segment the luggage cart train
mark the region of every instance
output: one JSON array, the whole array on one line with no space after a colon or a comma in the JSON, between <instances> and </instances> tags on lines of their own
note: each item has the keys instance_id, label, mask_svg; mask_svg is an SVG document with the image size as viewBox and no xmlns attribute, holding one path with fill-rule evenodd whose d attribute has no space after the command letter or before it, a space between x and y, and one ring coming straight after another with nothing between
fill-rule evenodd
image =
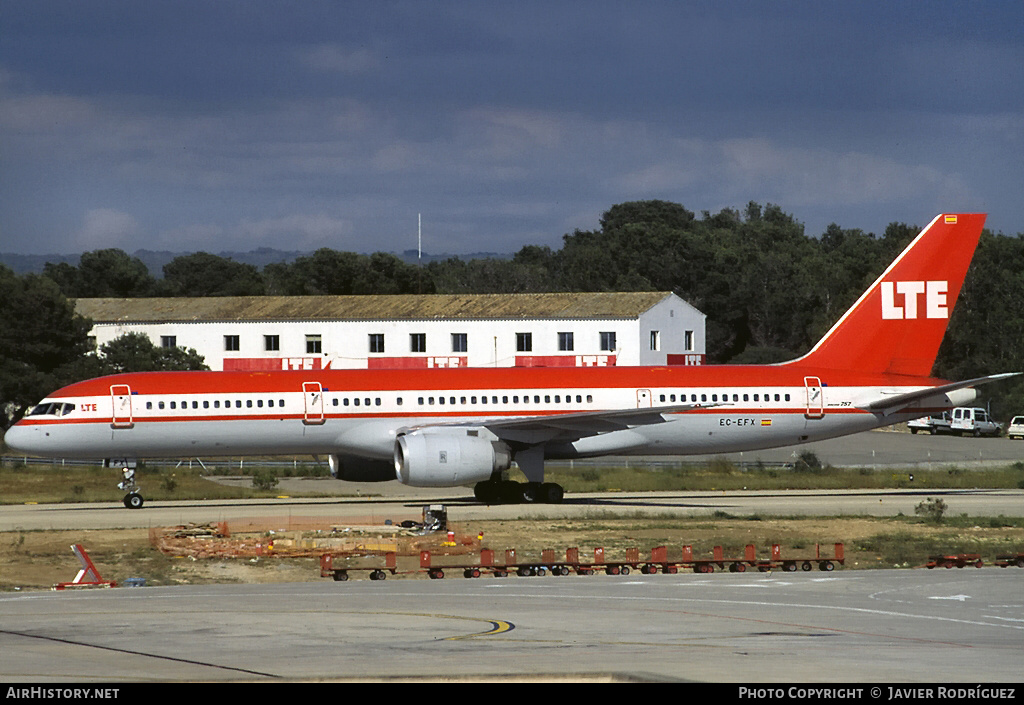
<instances>
[{"instance_id":1,"label":"luggage cart train","mask_svg":"<svg viewBox=\"0 0 1024 705\"><path fill-rule=\"evenodd\" d=\"M845 565L844 544L835 542L832 555L823 555L820 544L816 544L814 556L783 557L780 544L772 544L769 558L757 558L755 545L746 545L743 557L726 558L722 546L715 546L710 557L694 555L692 546L684 545L679 553L671 553L666 545L652 548L648 558L641 559L639 548L626 548L623 558L608 558L603 547L594 548L592 561L582 559L578 547L566 548L564 561L559 559L554 549L543 549L539 560L521 560L515 549L507 549L502 554L487 548L481 549L478 558L468 564L466 555L456 556L432 555L430 551L420 551L418 567L399 568L397 553L384 553L384 566L335 566L335 555L324 553L320 560L321 577L332 577L337 581L348 581L350 572L368 570L370 580L384 580L387 575L425 573L432 579L443 579L446 572L461 572L465 578L478 578L486 574L501 578L514 574L521 577L552 575L590 575L600 572L610 575L627 575L636 570L645 575L661 573L676 574L682 569L691 569L697 573L711 573L718 571L742 572L753 569L763 572L774 570L793 571L811 571L816 565L820 571L833 571L836 565Z\"/></svg>"}]
</instances>

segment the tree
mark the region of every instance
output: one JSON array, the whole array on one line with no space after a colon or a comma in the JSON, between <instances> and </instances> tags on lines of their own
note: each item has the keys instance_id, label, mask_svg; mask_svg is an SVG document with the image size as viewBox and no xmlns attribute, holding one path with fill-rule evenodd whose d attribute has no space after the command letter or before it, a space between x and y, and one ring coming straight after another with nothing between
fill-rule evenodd
<instances>
[{"instance_id":1,"label":"tree","mask_svg":"<svg viewBox=\"0 0 1024 705\"><path fill-rule=\"evenodd\" d=\"M259 296L265 293L263 277L255 266L204 252L176 257L163 267L164 279L161 287L169 296Z\"/></svg>"},{"instance_id":2,"label":"tree","mask_svg":"<svg viewBox=\"0 0 1024 705\"><path fill-rule=\"evenodd\" d=\"M194 350L177 347L166 348L154 346L147 335L143 333L128 333L100 346L100 360L106 374L170 370L200 370L209 369L205 364L205 359Z\"/></svg>"},{"instance_id":3,"label":"tree","mask_svg":"<svg viewBox=\"0 0 1024 705\"><path fill-rule=\"evenodd\" d=\"M78 374L87 374L92 370L82 363L90 347L88 335L92 322L75 314L72 305L52 280L44 276L30 274L20 277L4 266L0 265L0 355L0 423L5 429L19 413L55 389L80 378Z\"/></svg>"}]
</instances>

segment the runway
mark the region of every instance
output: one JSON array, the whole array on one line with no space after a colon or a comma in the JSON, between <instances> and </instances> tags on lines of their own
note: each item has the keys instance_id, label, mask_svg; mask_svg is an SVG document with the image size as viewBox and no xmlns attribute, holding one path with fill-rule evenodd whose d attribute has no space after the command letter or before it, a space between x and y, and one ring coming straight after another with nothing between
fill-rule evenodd
<instances>
[{"instance_id":1,"label":"runway","mask_svg":"<svg viewBox=\"0 0 1024 705\"><path fill-rule=\"evenodd\" d=\"M713 515L718 512L733 516L877 516L914 515L914 508L927 498L943 498L951 515L1024 517L1024 490L817 490L765 492L701 492L585 493L568 495L561 505L480 505L468 491L445 489L433 492L391 496L384 498L297 498L166 502L150 501L140 510L128 510L119 502L80 504L16 505L0 506L0 532L41 530L145 528L252 519L256 517L275 518L283 529L310 519L318 522L383 524L386 520L421 519L424 504L446 504L450 521L511 520L522 518L571 518L606 517L612 514L688 517Z\"/></svg>"},{"instance_id":2,"label":"runway","mask_svg":"<svg viewBox=\"0 0 1024 705\"><path fill-rule=\"evenodd\" d=\"M427 680L498 679L728 682L732 683L809 682L935 683L1019 681L1020 654L1024 651L1024 572L1019 569L970 569L744 574L503 578L217 586L99 590L75 593L9 594L1 597L0 681L233 681L422 679Z\"/></svg>"}]
</instances>

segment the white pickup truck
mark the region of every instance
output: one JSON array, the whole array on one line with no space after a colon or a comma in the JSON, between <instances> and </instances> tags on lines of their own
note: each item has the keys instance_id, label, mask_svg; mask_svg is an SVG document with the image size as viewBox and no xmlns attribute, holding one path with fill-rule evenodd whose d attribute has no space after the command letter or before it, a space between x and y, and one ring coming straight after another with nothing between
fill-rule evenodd
<instances>
[{"instance_id":1,"label":"white pickup truck","mask_svg":"<svg viewBox=\"0 0 1024 705\"><path fill-rule=\"evenodd\" d=\"M991 420L985 408L957 407L952 411L952 418L950 426L953 433L960 435L969 434L976 436L998 436L1002 430L999 424Z\"/></svg>"},{"instance_id":2,"label":"white pickup truck","mask_svg":"<svg viewBox=\"0 0 1024 705\"><path fill-rule=\"evenodd\" d=\"M932 434L951 432L951 419L949 410L943 412L934 414L909 421L907 425L912 434L916 434L920 431L928 432Z\"/></svg>"}]
</instances>

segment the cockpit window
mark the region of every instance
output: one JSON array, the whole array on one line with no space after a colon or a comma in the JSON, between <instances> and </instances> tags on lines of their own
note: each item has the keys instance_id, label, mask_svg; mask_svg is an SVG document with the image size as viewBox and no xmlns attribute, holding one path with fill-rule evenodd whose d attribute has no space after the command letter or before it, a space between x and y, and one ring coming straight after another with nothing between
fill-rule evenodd
<instances>
[{"instance_id":1,"label":"cockpit window","mask_svg":"<svg viewBox=\"0 0 1024 705\"><path fill-rule=\"evenodd\" d=\"M75 405L71 403L44 403L34 407L29 411L28 416L41 416L46 415L61 416L69 414L75 409Z\"/></svg>"}]
</instances>

